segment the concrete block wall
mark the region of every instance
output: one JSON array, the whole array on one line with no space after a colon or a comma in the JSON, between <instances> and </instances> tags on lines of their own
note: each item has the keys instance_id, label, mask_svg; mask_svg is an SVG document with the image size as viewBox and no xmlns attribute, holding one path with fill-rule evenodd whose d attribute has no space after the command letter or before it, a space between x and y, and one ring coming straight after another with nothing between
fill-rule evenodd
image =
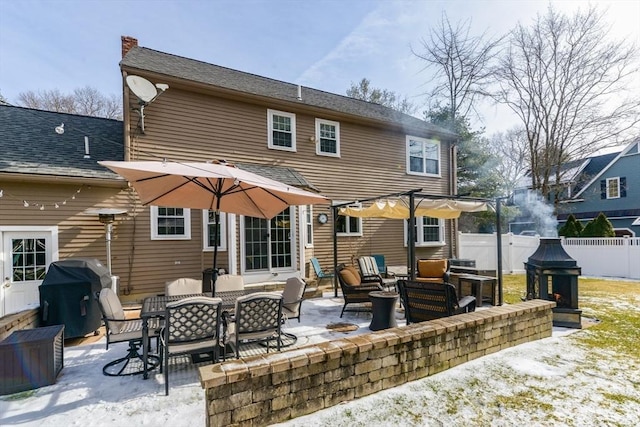
<instances>
[{"instance_id":1,"label":"concrete block wall","mask_svg":"<svg viewBox=\"0 0 640 427\"><path fill-rule=\"evenodd\" d=\"M517 304L497 307L466 314L369 333L281 352L228 361L199 368L199 373L202 386L205 391L207 426L261 426L281 422L387 389L437 373L460 364L509 347L552 336L552 309L556 303L542 300L532 300Z\"/></svg>"}]
</instances>

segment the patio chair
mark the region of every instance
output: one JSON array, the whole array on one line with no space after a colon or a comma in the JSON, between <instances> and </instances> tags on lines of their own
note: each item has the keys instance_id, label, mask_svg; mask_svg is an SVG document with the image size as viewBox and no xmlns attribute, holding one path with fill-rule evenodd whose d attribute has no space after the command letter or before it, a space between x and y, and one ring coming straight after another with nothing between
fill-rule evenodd
<instances>
[{"instance_id":1,"label":"patio chair","mask_svg":"<svg viewBox=\"0 0 640 427\"><path fill-rule=\"evenodd\" d=\"M381 273L378 268L378 265L375 258L372 256L364 256L359 258L358 259L358 264L361 274L363 278L371 279L378 278L387 289L394 288L395 290L397 279L391 275L387 275L386 273Z\"/></svg>"},{"instance_id":2,"label":"patio chair","mask_svg":"<svg viewBox=\"0 0 640 427\"><path fill-rule=\"evenodd\" d=\"M181 278L165 283L165 294L168 296L180 295L199 294L203 293L203 288L202 281L200 280L189 278Z\"/></svg>"},{"instance_id":3,"label":"patio chair","mask_svg":"<svg viewBox=\"0 0 640 427\"><path fill-rule=\"evenodd\" d=\"M306 282L300 278L295 277L287 279L282 295L283 299L283 314L286 315L287 319L297 319L300 323L301 306L306 288Z\"/></svg>"},{"instance_id":4,"label":"patio chair","mask_svg":"<svg viewBox=\"0 0 640 427\"><path fill-rule=\"evenodd\" d=\"M178 301L167 303L165 314L165 325L160 336L160 359L163 364L161 368L164 372L165 390L165 395L169 394L168 362L169 357L181 355L198 355L206 353L212 353L214 363L218 363L219 357L221 314L222 299L217 298L197 296L182 299Z\"/></svg>"},{"instance_id":5,"label":"patio chair","mask_svg":"<svg viewBox=\"0 0 640 427\"><path fill-rule=\"evenodd\" d=\"M417 261L416 279L414 280L425 283L432 283L443 284L449 282L448 261L447 259L421 259Z\"/></svg>"},{"instance_id":6,"label":"patio chair","mask_svg":"<svg viewBox=\"0 0 640 427\"><path fill-rule=\"evenodd\" d=\"M316 257L312 257L311 259L310 257L310 262L312 265L316 275L318 279L318 285L320 285L321 281L324 279L332 279L334 276L334 274L326 271L321 268L319 261Z\"/></svg>"},{"instance_id":7,"label":"patio chair","mask_svg":"<svg viewBox=\"0 0 640 427\"><path fill-rule=\"evenodd\" d=\"M406 324L421 322L450 316L463 313L475 311L476 305L476 298L472 296L466 296L461 299L458 299L454 285L446 283L444 284L399 280L398 285L405 310L406 320Z\"/></svg>"},{"instance_id":8,"label":"patio chair","mask_svg":"<svg viewBox=\"0 0 640 427\"><path fill-rule=\"evenodd\" d=\"M244 290L245 286L243 277L239 275L224 274L218 276L213 286L215 297L215 292L239 291Z\"/></svg>"},{"instance_id":9,"label":"patio chair","mask_svg":"<svg viewBox=\"0 0 640 427\"><path fill-rule=\"evenodd\" d=\"M336 269L336 275L342 290L343 298L345 302L340 315L341 319L345 311L355 312L364 311L371 311L369 292L383 290L382 282L379 277L372 277L366 278L362 277L355 267L351 266L347 266L340 264ZM347 305L355 303L359 304L358 308L354 308L347 310ZM363 303L369 303L364 306Z\"/></svg>"},{"instance_id":10,"label":"patio chair","mask_svg":"<svg viewBox=\"0 0 640 427\"><path fill-rule=\"evenodd\" d=\"M142 320L138 318L126 318L120 300L111 288L102 288L100 292L96 295L106 330L106 349L108 350L110 344L122 342L128 342L129 348L126 356L117 359L106 364L103 368L103 374L109 376L119 376L140 374L144 372L142 357L139 351L142 345L143 336L142 329ZM148 355L148 369L154 369L159 363L159 358L154 355ZM158 339L158 329L157 325L149 325L149 340L154 337ZM131 368L135 363L139 366Z\"/></svg>"},{"instance_id":11,"label":"patio chair","mask_svg":"<svg viewBox=\"0 0 640 427\"><path fill-rule=\"evenodd\" d=\"M386 265L385 256L381 254L373 254L375 255L371 255L375 260L379 271L382 273L388 273L386 267Z\"/></svg>"},{"instance_id":12,"label":"patio chair","mask_svg":"<svg viewBox=\"0 0 640 427\"><path fill-rule=\"evenodd\" d=\"M245 343L262 342L266 343L267 354L269 350L269 342L276 340L277 351L280 351L282 342L281 335L283 296L277 293L265 292L258 292L241 297L236 300L235 310L233 316L226 312L223 315L223 321L226 329L223 358L226 359L226 346L230 345L238 359L240 356L240 346Z\"/></svg>"}]
</instances>

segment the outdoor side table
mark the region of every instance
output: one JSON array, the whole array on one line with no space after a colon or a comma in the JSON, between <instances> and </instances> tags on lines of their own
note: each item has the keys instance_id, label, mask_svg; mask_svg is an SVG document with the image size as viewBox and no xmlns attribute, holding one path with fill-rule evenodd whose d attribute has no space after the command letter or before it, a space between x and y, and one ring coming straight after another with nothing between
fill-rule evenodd
<instances>
[{"instance_id":1,"label":"outdoor side table","mask_svg":"<svg viewBox=\"0 0 640 427\"><path fill-rule=\"evenodd\" d=\"M471 288L471 294L476 297L476 306L481 307L484 301L488 301L492 305L496 306L496 288L497 282L496 278L492 277L468 274L460 274L458 278L459 297L461 297L465 294L463 291L463 284L468 283Z\"/></svg>"},{"instance_id":2,"label":"outdoor side table","mask_svg":"<svg viewBox=\"0 0 640 427\"><path fill-rule=\"evenodd\" d=\"M385 291L374 291L369 293L369 297L372 303L372 311L373 317L369 329L373 331L381 330L398 326L395 317L395 308L399 295L397 292Z\"/></svg>"},{"instance_id":3,"label":"outdoor side table","mask_svg":"<svg viewBox=\"0 0 640 427\"><path fill-rule=\"evenodd\" d=\"M64 325L54 325L52 326L35 328L15 331L8 337L0 343L0 395L10 394L33 389L53 384L64 365Z\"/></svg>"}]
</instances>

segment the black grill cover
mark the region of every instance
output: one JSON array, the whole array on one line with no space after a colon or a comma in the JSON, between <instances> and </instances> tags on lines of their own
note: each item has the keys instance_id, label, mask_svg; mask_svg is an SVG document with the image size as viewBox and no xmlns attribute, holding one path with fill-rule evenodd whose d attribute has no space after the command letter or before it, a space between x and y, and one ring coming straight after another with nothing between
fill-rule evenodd
<instances>
[{"instance_id":1,"label":"black grill cover","mask_svg":"<svg viewBox=\"0 0 640 427\"><path fill-rule=\"evenodd\" d=\"M81 337L94 332L101 326L101 313L94 294L105 287L111 287L111 277L106 267L98 259L80 258L71 258L51 263L42 283L39 287L41 322L42 326L65 324L65 338Z\"/></svg>"}]
</instances>

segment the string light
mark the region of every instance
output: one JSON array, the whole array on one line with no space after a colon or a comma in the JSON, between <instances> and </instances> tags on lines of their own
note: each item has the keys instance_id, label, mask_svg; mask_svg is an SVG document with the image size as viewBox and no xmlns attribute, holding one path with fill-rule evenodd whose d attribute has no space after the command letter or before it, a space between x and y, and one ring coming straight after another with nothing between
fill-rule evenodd
<instances>
[{"instance_id":1,"label":"string light","mask_svg":"<svg viewBox=\"0 0 640 427\"><path fill-rule=\"evenodd\" d=\"M14 196L9 193L6 193L6 198L8 199L21 201L23 207L25 208L34 207L41 211L45 210L48 205L56 209L59 209L61 205L66 205L68 200L67 199L49 204L31 201ZM70 199L75 200L77 194L81 193L81 191L84 186L80 186L71 196ZM5 196L4 190L0 188L0 198Z\"/></svg>"}]
</instances>

